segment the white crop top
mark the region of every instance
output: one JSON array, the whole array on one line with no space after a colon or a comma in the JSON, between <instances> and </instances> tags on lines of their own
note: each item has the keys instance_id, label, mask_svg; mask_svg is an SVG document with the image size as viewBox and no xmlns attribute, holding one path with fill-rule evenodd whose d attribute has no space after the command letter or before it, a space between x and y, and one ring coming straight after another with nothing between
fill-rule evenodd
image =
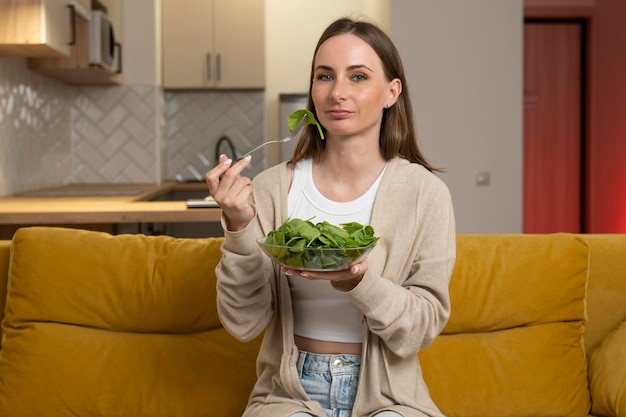
<instances>
[{"instance_id":1,"label":"white crop top","mask_svg":"<svg viewBox=\"0 0 626 417\"><path fill-rule=\"evenodd\" d=\"M299 276L288 276L290 286L294 318L294 331L296 335L319 340L349 343L362 343L361 313L348 298L339 291L334 289L328 281L309 280ZM312 219L314 223L325 221L335 225L355 221L364 224L369 224L375 198L384 170L368 190L355 200L348 202L338 202L327 199L317 189L312 178L312 159L305 159L296 165L292 183L288 196L288 212L290 218Z\"/></svg>"}]
</instances>

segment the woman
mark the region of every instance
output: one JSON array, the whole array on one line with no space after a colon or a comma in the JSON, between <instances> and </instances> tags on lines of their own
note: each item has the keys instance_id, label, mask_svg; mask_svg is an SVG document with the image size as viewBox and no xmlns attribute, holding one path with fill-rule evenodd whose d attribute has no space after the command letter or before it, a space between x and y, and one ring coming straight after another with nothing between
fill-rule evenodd
<instances>
[{"instance_id":1,"label":"woman","mask_svg":"<svg viewBox=\"0 0 626 417\"><path fill-rule=\"evenodd\" d=\"M445 325L450 313L448 286L455 259L455 226L450 194L419 152L413 126L412 110L399 54L391 41L376 25L341 18L330 25L319 39L313 58L308 107L323 127L325 140L312 125L305 128L290 163L282 163L257 175L253 181L240 174L250 161L250 157L234 163L225 156L206 176L209 191L222 208L225 233L223 257L217 269L218 309L223 325L238 339L248 341L265 331L257 362L258 378L244 416L286 417L291 416L438 416L442 414L430 398L416 354L433 341ZM353 221L372 225L380 241L365 259L339 272L304 272L279 268L262 254L254 241L281 225L288 218L313 218L315 222L326 220L334 224Z\"/></svg>"}]
</instances>

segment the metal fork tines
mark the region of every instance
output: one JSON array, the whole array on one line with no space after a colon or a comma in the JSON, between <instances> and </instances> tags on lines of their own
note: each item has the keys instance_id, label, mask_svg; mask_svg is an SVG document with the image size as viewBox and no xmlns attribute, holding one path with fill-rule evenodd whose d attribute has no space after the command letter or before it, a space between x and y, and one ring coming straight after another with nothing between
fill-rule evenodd
<instances>
[{"instance_id":1,"label":"metal fork tines","mask_svg":"<svg viewBox=\"0 0 626 417\"><path fill-rule=\"evenodd\" d=\"M307 118L306 114L300 121L290 134L290 135L282 139L269 141L265 142L258 146L250 150L244 154L237 159L239 160L249 155L267 145L275 143L284 143L288 142L296 137L299 132L305 124Z\"/></svg>"}]
</instances>

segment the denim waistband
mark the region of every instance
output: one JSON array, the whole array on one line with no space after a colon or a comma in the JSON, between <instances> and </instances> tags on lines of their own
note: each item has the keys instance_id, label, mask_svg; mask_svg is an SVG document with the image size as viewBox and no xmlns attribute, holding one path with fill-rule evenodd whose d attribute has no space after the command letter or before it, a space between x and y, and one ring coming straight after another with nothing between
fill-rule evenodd
<instances>
[{"instance_id":1,"label":"denim waistband","mask_svg":"<svg viewBox=\"0 0 626 417\"><path fill-rule=\"evenodd\" d=\"M306 372L327 373L358 374L360 371L361 359L361 355L343 354L334 355L328 354L320 354L303 351L299 351L299 354L297 366L299 373Z\"/></svg>"}]
</instances>

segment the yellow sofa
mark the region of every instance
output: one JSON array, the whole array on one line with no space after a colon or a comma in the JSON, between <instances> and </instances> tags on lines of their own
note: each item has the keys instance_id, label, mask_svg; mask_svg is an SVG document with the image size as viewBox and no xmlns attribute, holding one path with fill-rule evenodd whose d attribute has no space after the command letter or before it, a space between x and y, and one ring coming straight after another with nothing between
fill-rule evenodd
<instances>
[{"instance_id":1,"label":"yellow sofa","mask_svg":"<svg viewBox=\"0 0 626 417\"><path fill-rule=\"evenodd\" d=\"M0 318L2 322L2 346L0 352L0 417L71 416L199 416L240 417L255 378L255 358L261 339L248 343L237 342L222 329L216 312L214 268L220 257L221 238L177 239L163 236L117 235L71 229L35 227L20 229L11 241L0 241ZM452 317L440 337L419 355L432 396L447 416L626 416L626 235L551 235L460 235L457 240L458 258L451 284Z\"/></svg>"}]
</instances>

